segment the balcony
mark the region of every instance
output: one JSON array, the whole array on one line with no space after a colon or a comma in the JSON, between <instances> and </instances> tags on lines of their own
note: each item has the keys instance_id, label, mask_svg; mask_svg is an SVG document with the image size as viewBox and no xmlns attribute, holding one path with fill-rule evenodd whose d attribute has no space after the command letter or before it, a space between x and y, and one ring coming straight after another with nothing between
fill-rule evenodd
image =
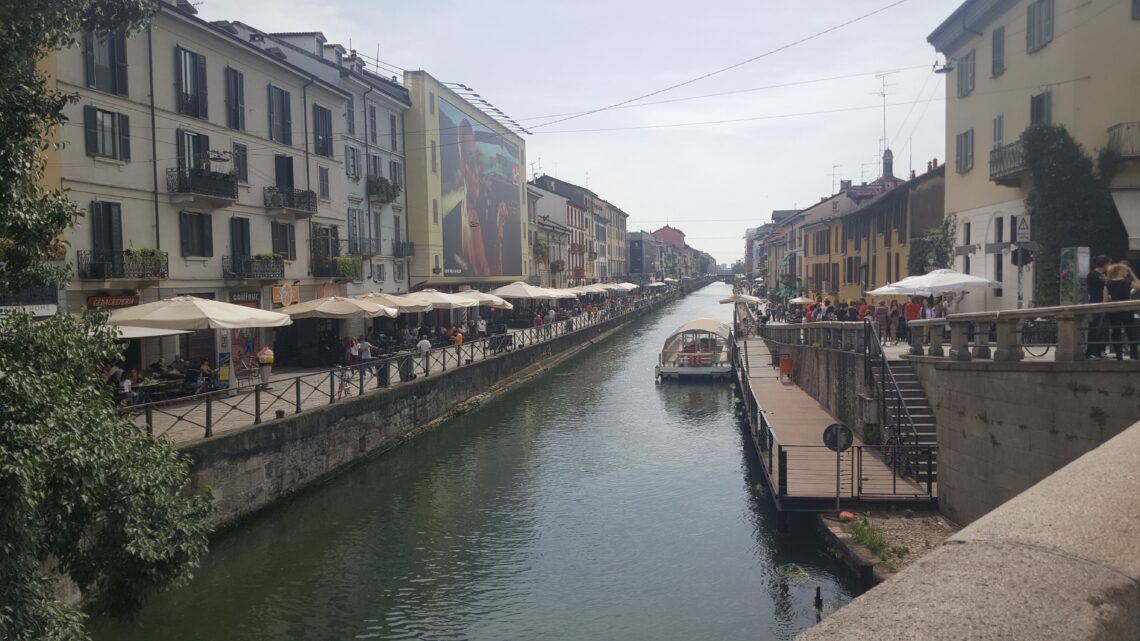
<instances>
[{"instance_id":1,"label":"balcony","mask_svg":"<svg viewBox=\"0 0 1140 641\"><path fill-rule=\"evenodd\" d=\"M77 252L77 269L80 280L123 280L146 281L167 279L169 273L168 256L166 251L136 248L117 251L99 251L81 250Z\"/></svg>"},{"instance_id":2,"label":"balcony","mask_svg":"<svg viewBox=\"0 0 1140 641\"><path fill-rule=\"evenodd\" d=\"M380 238L354 238L350 237L347 242L347 254L351 256L356 256L369 257L381 254L380 247Z\"/></svg>"},{"instance_id":3,"label":"balcony","mask_svg":"<svg viewBox=\"0 0 1140 641\"><path fill-rule=\"evenodd\" d=\"M264 256L257 257L243 256L223 256L223 278L233 279L280 280L284 278L284 263L280 258Z\"/></svg>"},{"instance_id":4,"label":"balcony","mask_svg":"<svg viewBox=\"0 0 1140 641\"><path fill-rule=\"evenodd\" d=\"M1027 168L1024 148L1021 142L1016 142L990 151L990 180L1000 185L1014 187L1020 186L1021 180L1027 173Z\"/></svg>"},{"instance_id":5,"label":"balcony","mask_svg":"<svg viewBox=\"0 0 1140 641\"><path fill-rule=\"evenodd\" d=\"M273 211L276 216L291 218L295 220L309 218L317 212L317 195L312 191L267 186L264 191L264 203L266 208Z\"/></svg>"},{"instance_id":6,"label":"balcony","mask_svg":"<svg viewBox=\"0 0 1140 641\"><path fill-rule=\"evenodd\" d=\"M198 169L182 169L172 168L167 170L167 186L174 202L193 203L200 206L216 208L232 205L238 199L238 185L236 176L224 173Z\"/></svg>"},{"instance_id":7,"label":"balcony","mask_svg":"<svg viewBox=\"0 0 1140 641\"><path fill-rule=\"evenodd\" d=\"M415 256L415 246L414 242L406 241L393 241L392 245L393 247L393 255L396 257L410 258Z\"/></svg>"},{"instance_id":8,"label":"balcony","mask_svg":"<svg viewBox=\"0 0 1140 641\"><path fill-rule=\"evenodd\" d=\"M1120 159L1140 159L1140 122L1119 123L1108 129L1108 147L1114 151Z\"/></svg>"},{"instance_id":9,"label":"balcony","mask_svg":"<svg viewBox=\"0 0 1140 641\"><path fill-rule=\"evenodd\" d=\"M358 255L349 255L349 241L326 237L313 239L311 246L311 265L313 277L358 281L363 279L363 258Z\"/></svg>"}]
</instances>

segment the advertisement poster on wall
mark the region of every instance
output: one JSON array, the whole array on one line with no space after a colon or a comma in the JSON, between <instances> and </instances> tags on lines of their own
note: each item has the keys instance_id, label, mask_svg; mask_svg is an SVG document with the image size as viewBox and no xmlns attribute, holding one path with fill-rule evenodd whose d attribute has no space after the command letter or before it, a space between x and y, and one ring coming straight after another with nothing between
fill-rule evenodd
<instances>
[{"instance_id":1,"label":"advertisement poster on wall","mask_svg":"<svg viewBox=\"0 0 1140 641\"><path fill-rule=\"evenodd\" d=\"M235 366L250 367L256 367L256 353L258 349L258 335L261 330L250 328L230 329L230 359ZM254 291L230 292L230 303L260 309L260 292Z\"/></svg>"},{"instance_id":2,"label":"advertisement poster on wall","mask_svg":"<svg viewBox=\"0 0 1140 641\"><path fill-rule=\"evenodd\" d=\"M452 277L522 276L521 153L519 147L487 128L447 101L440 98L438 108L440 136L440 168L441 172L444 258L441 275Z\"/></svg>"}]
</instances>

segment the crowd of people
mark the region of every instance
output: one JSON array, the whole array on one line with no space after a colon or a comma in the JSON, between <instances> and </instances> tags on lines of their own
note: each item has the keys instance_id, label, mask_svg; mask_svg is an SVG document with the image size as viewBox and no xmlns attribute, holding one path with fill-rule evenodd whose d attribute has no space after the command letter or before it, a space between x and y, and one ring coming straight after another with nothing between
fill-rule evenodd
<instances>
[{"instance_id":1,"label":"crowd of people","mask_svg":"<svg viewBox=\"0 0 1140 641\"><path fill-rule=\"evenodd\" d=\"M829 298L817 296L814 302L801 305L771 305L762 316L762 323L771 320L792 323L806 323L822 321L862 322L869 319L877 325L881 339L892 344L908 340L910 322L922 319L945 318L948 312L948 301L943 297L930 297L914 296L901 301L896 298L868 301L865 297L854 301L844 301L834 302Z\"/></svg>"},{"instance_id":2,"label":"crowd of people","mask_svg":"<svg viewBox=\"0 0 1140 641\"><path fill-rule=\"evenodd\" d=\"M1140 329L1137 325L1135 312L1122 311L1091 315L1089 322L1085 356L1090 359L1106 358L1110 345L1116 360L1123 360L1126 346L1131 360L1140 359ZM1140 281L1127 261L1113 263L1109 256L1101 255L1093 260L1092 268L1086 278L1086 285L1089 303L1117 302L1131 300L1140 290Z\"/></svg>"},{"instance_id":3,"label":"crowd of people","mask_svg":"<svg viewBox=\"0 0 1140 641\"><path fill-rule=\"evenodd\" d=\"M142 402L150 399L144 398L147 388L154 387L156 383L166 382L162 387L167 394L193 394L213 387L217 378L217 371L211 367L208 359L203 358L193 363L176 355L168 364L161 357L144 369L134 368L124 368L124 363L114 363L106 366L100 370L100 374L117 404L126 405Z\"/></svg>"}]
</instances>

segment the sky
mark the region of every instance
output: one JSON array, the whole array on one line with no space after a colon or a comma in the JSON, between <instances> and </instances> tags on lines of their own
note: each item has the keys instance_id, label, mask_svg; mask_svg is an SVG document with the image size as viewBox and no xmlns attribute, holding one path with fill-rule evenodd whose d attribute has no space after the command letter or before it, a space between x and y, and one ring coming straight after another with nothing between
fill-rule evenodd
<instances>
[{"instance_id":1,"label":"sky","mask_svg":"<svg viewBox=\"0 0 1140 641\"><path fill-rule=\"evenodd\" d=\"M925 172L928 160L946 158L944 124L946 76L931 73L938 56L925 38L960 4L960 0L715 0L707 4L666 0L579 0L570 2L423 0L408 2L345 0L205 0L195 5L206 20L239 20L264 31L321 31L328 39L391 65L377 69L389 76L403 69L424 69L442 81L464 83L534 133L525 139L529 176L544 173L587 187L630 215L628 229L653 231L666 223L685 231L689 244L728 264L744 257L744 229L768 222L772 210L804 208L835 192L840 180L871 181L879 176L883 125L883 82L886 86L886 137L895 157L895 176ZM669 87L754 58L752 62L621 107L557 122L569 114L595 110ZM881 9L879 13L839 28L842 24Z\"/></svg>"}]
</instances>

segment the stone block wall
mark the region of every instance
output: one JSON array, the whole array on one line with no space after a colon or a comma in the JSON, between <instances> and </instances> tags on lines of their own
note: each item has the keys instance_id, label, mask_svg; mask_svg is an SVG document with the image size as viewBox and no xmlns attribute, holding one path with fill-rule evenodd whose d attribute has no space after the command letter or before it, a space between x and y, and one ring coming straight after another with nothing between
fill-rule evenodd
<instances>
[{"instance_id":1,"label":"stone block wall","mask_svg":"<svg viewBox=\"0 0 1140 641\"><path fill-rule=\"evenodd\" d=\"M769 350L791 355L794 366L793 380L802 389L818 402L830 414L853 429L866 444L878 444L878 419L867 407L875 405L863 399L872 396L870 381L865 378L864 359L863 353L807 346L794 346L767 341ZM820 426L821 432L827 425Z\"/></svg>"}]
</instances>

